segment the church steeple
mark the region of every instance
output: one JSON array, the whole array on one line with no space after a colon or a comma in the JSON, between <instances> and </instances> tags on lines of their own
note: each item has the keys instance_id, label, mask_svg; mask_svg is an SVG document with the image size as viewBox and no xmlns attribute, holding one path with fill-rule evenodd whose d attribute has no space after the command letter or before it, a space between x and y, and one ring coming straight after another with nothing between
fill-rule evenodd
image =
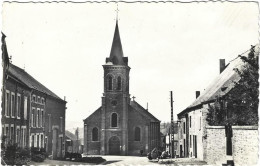
<instances>
[{"instance_id":1,"label":"church steeple","mask_svg":"<svg viewBox=\"0 0 260 166\"><path fill-rule=\"evenodd\" d=\"M116 24L114 34L114 36L111 49L110 56L110 57L106 59L106 62L112 62L114 66L115 65L128 65L128 58L126 57L124 57L121 41L119 31L118 24L118 20L116 20Z\"/></svg>"}]
</instances>

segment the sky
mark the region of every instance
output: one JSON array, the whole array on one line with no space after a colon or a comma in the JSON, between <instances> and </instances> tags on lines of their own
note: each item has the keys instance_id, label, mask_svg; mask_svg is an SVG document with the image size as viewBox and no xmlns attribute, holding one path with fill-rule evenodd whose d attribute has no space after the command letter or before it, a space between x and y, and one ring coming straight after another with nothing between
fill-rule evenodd
<instances>
[{"instance_id":1,"label":"sky","mask_svg":"<svg viewBox=\"0 0 260 166\"><path fill-rule=\"evenodd\" d=\"M126 3L118 2L118 8L119 28L124 55L128 57L130 69L130 93L145 109L148 103L148 110L162 122L170 121L170 91L173 91L173 108L176 121L176 115L190 105L195 99L195 91L203 91L214 79L219 73L219 59L225 59L227 63L250 48L250 46L259 43L258 23L259 13L258 3L252 2L241 2L237 3L227 2L157 3ZM2 6L2 30L7 36L6 40L9 56L12 55L12 63L22 68L48 88L63 99L66 95L67 106L66 115L66 128L83 127L83 120L101 106L101 99L103 91L103 67L106 57L109 57L116 21L116 3L21 3L11 3L5 2Z\"/></svg>"}]
</instances>

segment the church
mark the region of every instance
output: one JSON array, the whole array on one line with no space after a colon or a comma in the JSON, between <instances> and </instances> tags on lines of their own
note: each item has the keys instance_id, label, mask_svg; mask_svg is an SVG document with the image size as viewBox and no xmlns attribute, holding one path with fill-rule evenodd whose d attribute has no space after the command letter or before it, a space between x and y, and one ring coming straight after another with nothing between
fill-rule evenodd
<instances>
[{"instance_id":1,"label":"church","mask_svg":"<svg viewBox=\"0 0 260 166\"><path fill-rule=\"evenodd\" d=\"M88 117L84 121L84 152L90 155L140 155L141 150L145 154L146 154L155 148L160 148L160 121L155 117L146 109L144 108L133 99L131 100L129 92L129 76L130 68L128 65L128 57L124 57L118 26L118 21L116 21L115 29L110 56L106 58L106 62L103 66L104 72L104 92L102 98L102 105Z\"/></svg>"}]
</instances>

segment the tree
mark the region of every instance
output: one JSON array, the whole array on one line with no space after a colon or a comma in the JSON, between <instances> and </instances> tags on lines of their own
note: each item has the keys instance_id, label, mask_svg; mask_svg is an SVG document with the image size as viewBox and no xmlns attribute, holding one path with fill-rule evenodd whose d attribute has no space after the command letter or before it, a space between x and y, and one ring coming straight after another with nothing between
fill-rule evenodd
<instances>
[{"instance_id":1,"label":"tree","mask_svg":"<svg viewBox=\"0 0 260 166\"><path fill-rule=\"evenodd\" d=\"M208 113L207 120L210 125L223 125L227 124L236 125L258 125L258 108L259 102L258 98L259 94L259 81L258 83L259 73L258 52L255 52L255 46L251 46L250 53L249 51L248 56L244 56L240 55L239 56L242 60L244 64L242 69L235 68L235 70L241 79L237 82L234 82L235 86L227 95L223 96L216 101L221 106L219 107L215 104L209 107L209 111Z\"/></svg>"}]
</instances>

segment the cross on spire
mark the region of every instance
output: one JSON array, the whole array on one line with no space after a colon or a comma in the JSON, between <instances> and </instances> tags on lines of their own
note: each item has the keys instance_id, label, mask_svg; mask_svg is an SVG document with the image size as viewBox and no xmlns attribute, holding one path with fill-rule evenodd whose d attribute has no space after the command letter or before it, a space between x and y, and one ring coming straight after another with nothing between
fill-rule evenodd
<instances>
[{"instance_id":1,"label":"cross on spire","mask_svg":"<svg viewBox=\"0 0 260 166\"><path fill-rule=\"evenodd\" d=\"M133 99L134 102L136 97L135 96L132 97Z\"/></svg>"},{"instance_id":2,"label":"cross on spire","mask_svg":"<svg viewBox=\"0 0 260 166\"><path fill-rule=\"evenodd\" d=\"M117 3L117 9L115 10L116 12L116 21L118 21L118 11L119 13L118 5L118 1Z\"/></svg>"}]
</instances>

